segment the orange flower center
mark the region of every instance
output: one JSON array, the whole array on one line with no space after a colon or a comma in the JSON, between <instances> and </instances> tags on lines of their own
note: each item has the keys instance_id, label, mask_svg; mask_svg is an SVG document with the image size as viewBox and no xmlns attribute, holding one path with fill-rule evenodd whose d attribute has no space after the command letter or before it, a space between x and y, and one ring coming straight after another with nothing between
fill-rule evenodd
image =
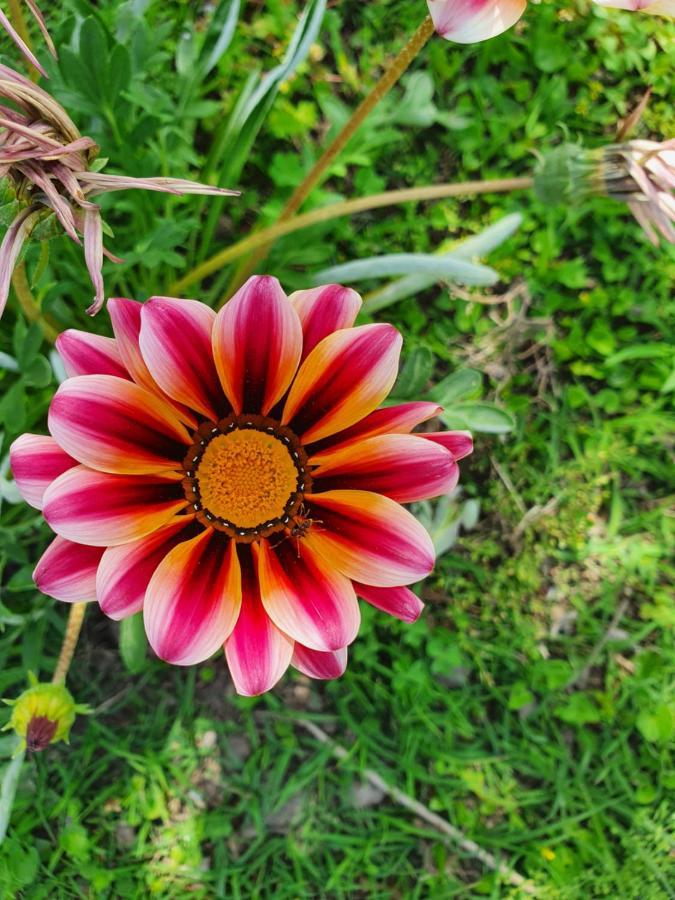
<instances>
[{"instance_id":1,"label":"orange flower center","mask_svg":"<svg viewBox=\"0 0 675 900\"><path fill-rule=\"evenodd\" d=\"M294 434L274 421L263 416L229 416L216 425L210 422L204 423L195 434L195 441L184 461L186 476L183 483L186 496L202 524L225 532L240 541L249 542L285 528L300 508L304 491L308 488L310 480L305 468L307 457Z\"/></svg>"}]
</instances>

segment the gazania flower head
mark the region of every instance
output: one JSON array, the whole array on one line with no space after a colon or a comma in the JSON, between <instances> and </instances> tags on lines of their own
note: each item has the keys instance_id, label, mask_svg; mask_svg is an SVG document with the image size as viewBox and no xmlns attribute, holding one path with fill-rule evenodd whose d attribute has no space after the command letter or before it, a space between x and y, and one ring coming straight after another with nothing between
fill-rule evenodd
<instances>
[{"instance_id":1,"label":"gazania flower head","mask_svg":"<svg viewBox=\"0 0 675 900\"><path fill-rule=\"evenodd\" d=\"M649 14L675 17L675 0L594 0L594 2L601 6L626 10L643 12Z\"/></svg>"},{"instance_id":2,"label":"gazania flower head","mask_svg":"<svg viewBox=\"0 0 675 900\"><path fill-rule=\"evenodd\" d=\"M71 694L63 684L40 683L33 674L29 675L30 687L14 700L5 700L12 708L11 718L3 730L14 730L21 740L20 747L35 752L43 751L51 744L60 741L68 742L69 734L77 713L85 713L89 711L85 705L76 704Z\"/></svg>"},{"instance_id":3,"label":"gazania flower head","mask_svg":"<svg viewBox=\"0 0 675 900\"><path fill-rule=\"evenodd\" d=\"M664 142L634 140L590 150L571 144L562 145L543 156L535 176L535 192L545 202L556 204L567 199L573 201L592 195L605 195L626 203L652 243L658 245L660 235L671 243L675 243L675 138Z\"/></svg>"},{"instance_id":4,"label":"gazania flower head","mask_svg":"<svg viewBox=\"0 0 675 900\"><path fill-rule=\"evenodd\" d=\"M506 31L520 19L526 8L527 0L427 0L429 10L436 32L444 38L452 42L470 44L490 39Z\"/></svg>"},{"instance_id":5,"label":"gazania flower head","mask_svg":"<svg viewBox=\"0 0 675 900\"><path fill-rule=\"evenodd\" d=\"M362 300L353 290L331 285L286 296L275 278L252 277L217 315L198 301L156 297L143 304L121 298L108 301L115 339L67 330L57 343L69 377L56 392L49 413L49 436L23 434L11 448L11 465L23 498L41 510L57 536L37 565L33 578L43 592L67 602L96 598L105 614L118 620L142 610L149 642L161 659L180 665L199 663L223 647L237 691L250 696L270 689L290 664L313 678L340 676L361 621L357 596L408 623L417 619L423 605L407 585L427 577L434 564L434 548L426 531L403 505L451 491L458 480L458 460L472 451L468 432L410 432L440 412L436 404L423 402L381 407L396 378L401 335L390 324L353 325Z\"/></svg>"},{"instance_id":6,"label":"gazania flower head","mask_svg":"<svg viewBox=\"0 0 675 900\"><path fill-rule=\"evenodd\" d=\"M165 192L179 195L188 193L232 195L236 192L204 185L184 179L162 178L135 178L106 174L91 169L99 148L91 138L82 136L64 109L50 94L10 68L0 65L0 97L14 105L0 104L0 178L7 179L21 207L0 245L0 316L6 303L12 271L24 242L38 223L53 214L69 237L78 244L84 243L84 256L95 291L94 303L87 311L93 316L104 303L104 289L101 268L104 253L114 260L103 248L103 226L100 209L90 198L105 192L135 188Z\"/></svg>"}]
</instances>

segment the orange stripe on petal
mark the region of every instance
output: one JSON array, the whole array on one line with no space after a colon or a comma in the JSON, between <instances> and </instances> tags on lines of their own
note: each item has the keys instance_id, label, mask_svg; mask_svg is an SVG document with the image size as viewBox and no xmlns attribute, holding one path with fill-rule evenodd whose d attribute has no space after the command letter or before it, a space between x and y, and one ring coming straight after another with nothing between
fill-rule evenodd
<instances>
[{"instance_id":1,"label":"orange stripe on petal","mask_svg":"<svg viewBox=\"0 0 675 900\"><path fill-rule=\"evenodd\" d=\"M213 310L204 304L193 300L181 300L164 297L152 297L141 308L140 348L149 371L162 390L176 401L217 421L225 414L227 405L218 378L212 354L212 331L216 316Z\"/></svg>"},{"instance_id":2,"label":"orange stripe on petal","mask_svg":"<svg viewBox=\"0 0 675 900\"><path fill-rule=\"evenodd\" d=\"M105 549L96 576L96 598L103 612L113 620L120 620L140 611L143 607L146 590L151 577L159 564L173 547L186 538L185 529L190 524L179 518L137 541Z\"/></svg>"},{"instance_id":3,"label":"orange stripe on petal","mask_svg":"<svg viewBox=\"0 0 675 900\"><path fill-rule=\"evenodd\" d=\"M10 447L10 464L16 484L24 500L35 508L42 509L44 492L51 483L64 472L77 465L77 461L67 454L51 436L37 435L26 433L17 438Z\"/></svg>"},{"instance_id":4,"label":"orange stripe on petal","mask_svg":"<svg viewBox=\"0 0 675 900\"><path fill-rule=\"evenodd\" d=\"M350 580L331 567L315 552L302 541L297 548L289 539L273 549L267 541L260 542L257 563L261 598L266 611L277 626L292 638L315 650L327 652L336 650L351 643L357 635L360 623L358 602Z\"/></svg>"},{"instance_id":5,"label":"orange stripe on petal","mask_svg":"<svg viewBox=\"0 0 675 900\"><path fill-rule=\"evenodd\" d=\"M49 428L53 436L64 449L81 462L95 469L116 474L149 474L166 471L178 471L187 446L190 442L190 436L171 407L154 394L132 382L105 375L91 375L69 379L60 386L51 403L49 414Z\"/></svg>"},{"instance_id":6,"label":"orange stripe on petal","mask_svg":"<svg viewBox=\"0 0 675 900\"><path fill-rule=\"evenodd\" d=\"M388 394L395 381L402 341L400 334L389 324L372 324L335 332L321 341L302 364L287 398L282 418L283 424L290 424L293 430L300 435L304 443L315 442L348 427L373 411Z\"/></svg>"},{"instance_id":7,"label":"orange stripe on petal","mask_svg":"<svg viewBox=\"0 0 675 900\"><path fill-rule=\"evenodd\" d=\"M140 349L139 341L140 337L142 304L136 301L124 298L112 298L107 302L107 307L111 320L119 353L134 382L163 398L170 404L169 399L155 381L146 364ZM187 423L193 428L197 428L197 420L194 415L182 406L177 411L181 419Z\"/></svg>"},{"instance_id":8,"label":"orange stripe on petal","mask_svg":"<svg viewBox=\"0 0 675 900\"><path fill-rule=\"evenodd\" d=\"M448 493L456 486L459 475L458 467L451 453L443 447L415 435L390 434L378 436L352 443L340 451L336 451L312 473L315 483L314 489L319 492L335 489L351 489L371 491L385 495L400 503L414 502Z\"/></svg>"},{"instance_id":9,"label":"orange stripe on petal","mask_svg":"<svg viewBox=\"0 0 675 900\"><path fill-rule=\"evenodd\" d=\"M406 434L412 432L415 427L439 414L442 410L441 406L431 402L419 401L379 408L349 428L316 445L311 455L310 463L325 462L332 454L347 445L366 438L389 433L399 433Z\"/></svg>"},{"instance_id":10,"label":"orange stripe on petal","mask_svg":"<svg viewBox=\"0 0 675 900\"><path fill-rule=\"evenodd\" d=\"M141 538L165 524L187 506L180 486L170 479L148 476L140 477L112 475L91 470L83 466L77 466L60 475L45 492L43 515L56 534L76 542L96 546L113 546Z\"/></svg>"},{"instance_id":11,"label":"orange stripe on petal","mask_svg":"<svg viewBox=\"0 0 675 900\"><path fill-rule=\"evenodd\" d=\"M144 605L144 621L149 643L160 658L175 665L191 665L204 661L223 645L235 625L241 604L241 572L234 542L225 543L220 535L209 530L176 546L166 555L153 574L147 589Z\"/></svg>"},{"instance_id":12,"label":"orange stripe on petal","mask_svg":"<svg viewBox=\"0 0 675 900\"><path fill-rule=\"evenodd\" d=\"M302 331L298 317L277 280L269 276L254 276L247 281L218 314L213 335L213 352L222 387L236 413L266 414L284 395L296 372L302 348Z\"/></svg>"},{"instance_id":13,"label":"orange stripe on petal","mask_svg":"<svg viewBox=\"0 0 675 900\"><path fill-rule=\"evenodd\" d=\"M306 647L296 642L291 663L294 667L307 676L315 679L326 680L338 678L343 674L347 666L348 652L346 646L332 652L320 652Z\"/></svg>"},{"instance_id":14,"label":"orange stripe on petal","mask_svg":"<svg viewBox=\"0 0 675 900\"><path fill-rule=\"evenodd\" d=\"M254 696L270 690L282 676L288 667L293 653L293 641L276 627L266 612L261 601L257 579L253 571L251 561L242 566L242 606L235 628L225 644L226 659L237 692L245 696Z\"/></svg>"},{"instance_id":15,"label":"orange stripe on petal","mask_svg":"<svg viewBox=\"0 0 675 900\"><path fill-rule=\"evenodd\" d=\"M33 574L35 584L41 592L58 600L69 602L93 601L95 594L96 572L103 552L102 548L74 543L57 536L51 543L38 562Z\"/></svg>"},{"instance_id":16,"label":"orange stripe on petal","mask_svg":"<svg viewBox=\"0 0 675 900\"><path fill-rule=\"evenodd\" d=\"M370 492L354 490L336 490L310 496L311 517L318 523L303 540L321 555L325 561L348 577L362 583L383 587L397 586L419 581L432 571L435 560L435 552L429 535L411 513L389 498Z\"/></svg>"},{"instance_id":17,"label":"orange stripe on petal","mask_svg":"<svg viewBox=\"0 0 675 900\"><path fill-rule=\"evenodd\" d=\"M56 341L56 348L63 362L67 375L71 377L80 375L103 374L111 375L125 379L130 378L114 339L73 329L68 329L60 334Z\"/></svg>"},{"instance_id":18,"label":"orange stripe on petal","mask_svg":"<svg viewBox=\"0 0 675 900\"><path fill-rule=\"evenodd\" d=\"M322 339L335 331L353 326L362 304L361 296L352 289L338 285L330 284L307 290L297 291L290 295L289 299L299 317L303 332L303 340L302 361L306 358L311 351Z\"/></svg>"}]
</instances>

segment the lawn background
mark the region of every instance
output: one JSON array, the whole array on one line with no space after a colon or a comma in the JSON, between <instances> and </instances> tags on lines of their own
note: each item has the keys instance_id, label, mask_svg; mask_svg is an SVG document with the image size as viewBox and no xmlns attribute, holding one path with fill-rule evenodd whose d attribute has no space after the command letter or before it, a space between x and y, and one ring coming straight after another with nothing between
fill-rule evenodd
<instances>
[{"instance_id":1,"label":"lawn background","mask_svg":"<svg viewBox=\"0 0 675 900\"><path fill-rule=\"evenodd\" d=\"M303 231L279 241L265 266L289 290L309 286L312 273L332 263L389 252L433 252L516 211L524 217L519 231L488 257L510 302L485 303L493 294L439 285L380 313L404 333L404 357L424 360L423 389L463 366L481 371L483 396L496 402L515 419L512 433L476 435L475 454L462 464L462 499L479 501L478 522L462 533L421 589L428 607L418 623L408 627L367 607L345 677L326 685L289 674L272 693L254 701L234 696L222 658L185 671L149 659L131 675L120 660L117 625L91 609L68 683L78 700L94 706L95 715L78 720L70 741L25 764L8 837L0 851L0 886L9 898L255 897L504 897L520 895L473 858L364 782L363 769L374 769L532 880L545 898L657 898L673 896L673 628L672 583L673 278L673 249L651 247L622 204L599 198L575 208L546 208L525 192L390 208ZM214 201L126 193L104 198L110 248L126 262L104 267L107 294L142 298L162 292L191 265L273 219L325 143L423 17L423 0L331 3L307 58L281 87L248 150L244 135L228 133L228 116L246 84L282 61L302 6L293 2L245 3L229 50L203 78L194 71L209 17L192 3L66 0L45 10L62 57L49 85L85 133L96 138L112 172L213 178L244 193L209 215ZM433 38L408 75L366 124L305 208L398 187L530 174L536 155L568 138L593 147L612 141L619 121L651 85L654 93L636 135L657 138L673 136L674 26L663 19L595 7L583 2L531 4L518 27L485 44L464 48ZM36 593L29 574L50 537L39 515L24 505L3 502L1 519L0 694L12 698L24 688L27 669L50 678L68 610ZM56 385L48 362L50 346L10 301L0 332L0 350L17 360L19 372L0 371L2 452L22 430L44 431L47 406ZM36 298L59 328L76 327L111 333L105 310L92 322L83 313L92 295L79 249L57 236L45 251L32 245L25 257ZM351 752L340 765L294 720L311 717ZM216 303L232 271L191 289L190 295ZM396 388L401 398L411 390L411 368ZM18 56L5 40L3 62Z\"/></svg>"}]
</instances>

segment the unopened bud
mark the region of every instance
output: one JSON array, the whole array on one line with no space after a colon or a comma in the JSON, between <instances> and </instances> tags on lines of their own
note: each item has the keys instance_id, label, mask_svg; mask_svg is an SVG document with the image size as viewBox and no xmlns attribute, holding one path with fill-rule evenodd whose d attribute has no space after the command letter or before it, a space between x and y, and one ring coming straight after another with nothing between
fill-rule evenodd
<instances>
[{"instance_id":1,"label":"unopened bud","mask_svg":"<svg viewBox=\"0 0 675 900\"><path fill-rule=\"evenodd\" d=\"M20 746L34 752L42 751L51 744L62 740L68 742L69 733L78 713L88 713L88 707L76 703L64 684L40 683L31 675L31 686L16 699L3 701L12 707L12 715L4 730L14 730L21 740Z\"/></svg>"}]
</instances>

